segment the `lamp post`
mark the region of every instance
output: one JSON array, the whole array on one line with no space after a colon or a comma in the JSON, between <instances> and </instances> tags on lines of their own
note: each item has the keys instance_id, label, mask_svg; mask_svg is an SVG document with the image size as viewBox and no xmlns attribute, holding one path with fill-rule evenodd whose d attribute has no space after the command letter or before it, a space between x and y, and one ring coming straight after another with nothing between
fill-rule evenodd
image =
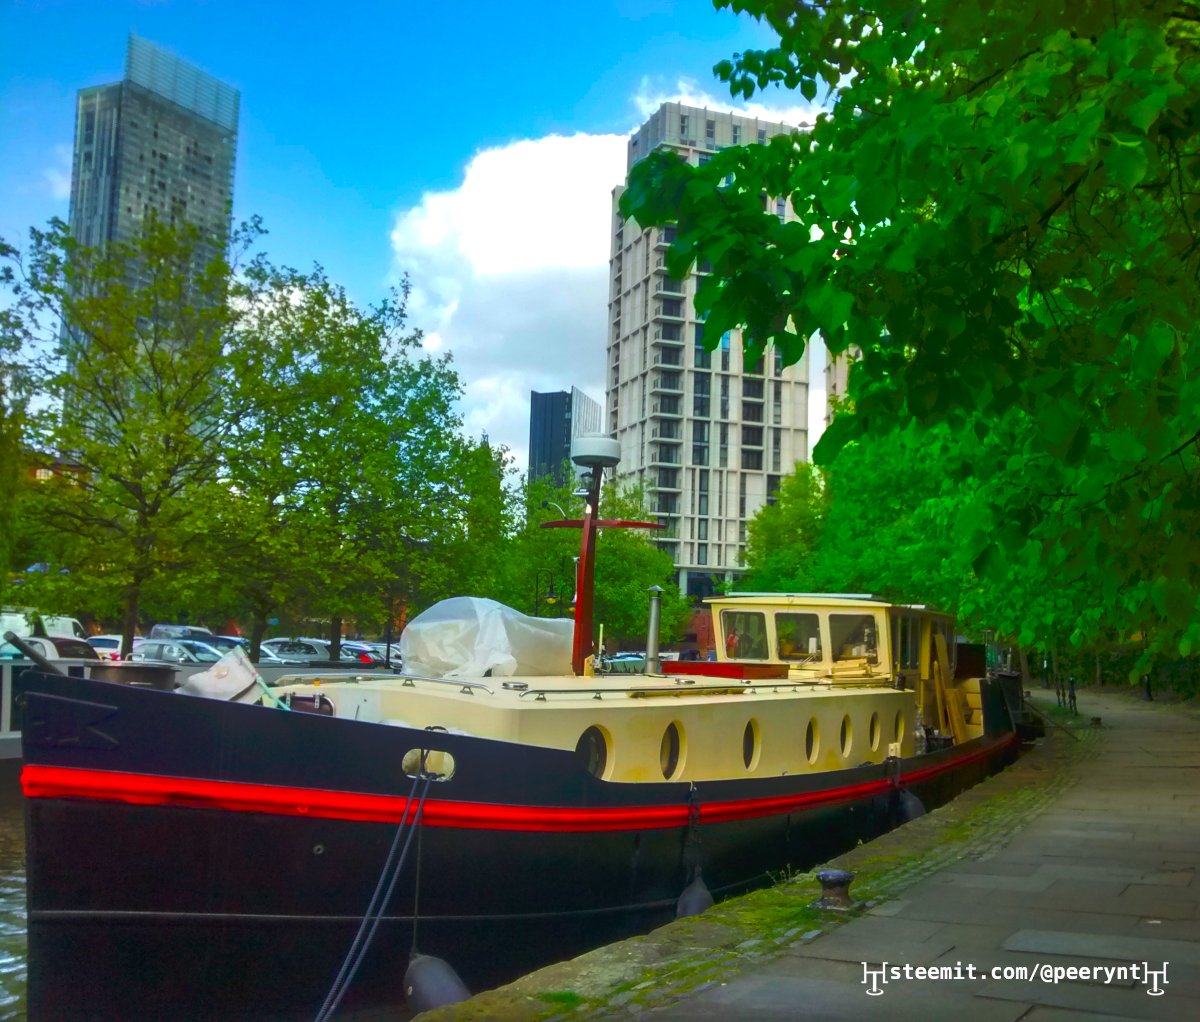
<instances>
[{"instance_id":1,"label":"lamp post","mask_svg":"<svg viewBox=\"0 0 1200 1022\"><path fill-rule=\"evenodd\" d=\"M533 616L540 617L540 604L544 601L547 605L554 606L558 601L558 596L555 590L553 572L549 569L538 569L535 573L535 587L533 605ZM542 583L543 577L546 582L546 589L543 597Z\"/></svg>"}]
</instances>

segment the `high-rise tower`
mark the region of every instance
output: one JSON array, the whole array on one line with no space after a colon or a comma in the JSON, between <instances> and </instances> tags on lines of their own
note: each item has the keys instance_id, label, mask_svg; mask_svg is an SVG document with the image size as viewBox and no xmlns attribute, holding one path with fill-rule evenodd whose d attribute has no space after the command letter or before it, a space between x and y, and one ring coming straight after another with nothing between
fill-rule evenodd
<instances>
[{"instance_id":1,"label":"high-rise tower","mask_svg":"<svg viewBox=\"0 0 1200 1022\"><path fill-rule=\"evenodd\" d=\"M569 464L571 441L582 434L601 432L602 414L600 405L574 386L570 392L531 392L531 405L528 476L531 481L551 476L559 485L566 481Z\"/></svg>"},{"instance_id":2,"label":"high-rise tower","mask_svg":"<svg viewBox=\"0 0 1200 1022\"><path fill-rule=\"evenodd\" d=\"M707 271L700 264L686 280L671 279L664 256L674 236L673 227L642 230L619 215L620 187L614 191L606 381L606 427L622 444L621 474L639 478L651 493L652 509L667 531L658 541L674 558L682 591L693 596L711 595L717 580L733 578L744 566L747 523L778 489L781 478L808 457L808 356L786 369L773 349L755 366L744 362L740 330L724 334L714 352L704 348L704 324L693 305L697 278ZM667 102L631 138L628 145L629 167L655 148L668 147L691 164L704 164L721 147L763 142L792 130L788 125ZM764 213L794 218L787 200L764 196Z\"/></svg>"},{"instance_id":3,"label":"high-rise tower","mask_svg":"<svg viewBox=\"0 0 1200 1022\"><path fill-rule=\"evenodd\" d=\"M123 81L82 90L78 94L69 225L75 238L85 245L134 240L152 214L165 224L191 222L215 248L203 254L209 257L222 250L229 235L239 108L239 92L144 39L130 35Z\"/></svg>"}]
</instances>

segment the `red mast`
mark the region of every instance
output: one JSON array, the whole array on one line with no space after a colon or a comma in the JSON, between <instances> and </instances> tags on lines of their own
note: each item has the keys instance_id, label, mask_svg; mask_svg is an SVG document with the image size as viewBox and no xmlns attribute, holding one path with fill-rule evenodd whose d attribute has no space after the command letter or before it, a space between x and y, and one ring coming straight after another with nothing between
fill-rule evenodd
<instances>
[{"instance_id":1,"label":"red mast","mask_svg":"<svg viewBox=\"0 0 1200 1022\"><path fill-rule=\"evenodd\" d=\"M603 471L620 463L620 443L605 435L582 435L572 441L571 460L588 473L585 511L583 520L561 520L542 523L542 528L581 528L581 542L576 584L576 604L572 652L572 667L576 675L582 675L587 657L593 652L592 627L594 595L594 573L597 530L602 527L662 529L660 524L622 520L599 520L599 500Z\"/></svg>"}]
</instances>

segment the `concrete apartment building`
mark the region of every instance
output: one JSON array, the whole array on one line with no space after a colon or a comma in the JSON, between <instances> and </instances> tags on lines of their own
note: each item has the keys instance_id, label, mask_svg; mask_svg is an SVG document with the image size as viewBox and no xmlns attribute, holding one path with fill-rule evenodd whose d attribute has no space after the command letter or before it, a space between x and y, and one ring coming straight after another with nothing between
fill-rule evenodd
<instances>
[{"instance_id":1,"label":"concrete apartment building","mask_svg":"<svg viewBox=\"0 0 1200 1022\"><path fill-rule=\"evenodd\" d=\"M680 591L693 596L709 596L718 582L743 570L747 525L798 461L808 460L808 356L786 369L772 350L758 366L745 365L740 330L724 335L712 353L703 347L704 323L696 315L693 302L700 266L684 281L670 278L664 259L674 233L673 228L643 230L619 216L620 187L614 191L606 377L605 426L621 443L620 477L638 479L647 489L656 519L667 528L657 541L671 554L678 569ZM668 147L692 164L703 164L721 147L762 142L793 129L787 125L667 102L629 139L628 167L656 148ZM786 219L794 216L785 200L764 196L764 211Z\"/></svg>"},{"instance_id":2,"label":"concrete apartment building","mask_svg":"<svg viewBox=\"0 0 1200 1022\"><path fill-rule=\"evenodd\" d=\"M558 484L565 483L567 476L564 468L569 462L571 441L580 434L597 433L602 430L602 408L597 402L574 386L570 392L530 392L529 481L552 476Z\"/></svg>"},{"instance_id":3,"label":"concrete apartment building","mask_svg":"<svg viewBox=\"0 0 1200 1022\"><path fill-rule=\"evenodd\" d=\"M69 224L76 239L86 245L135 239L153 212L163 223L192 222L215 247L201 254L206 260L222 250L229 234L240 97L237 91L144 39L130 35L123 81L85 89L78 92Z\"/></svg>"}]
</instances>

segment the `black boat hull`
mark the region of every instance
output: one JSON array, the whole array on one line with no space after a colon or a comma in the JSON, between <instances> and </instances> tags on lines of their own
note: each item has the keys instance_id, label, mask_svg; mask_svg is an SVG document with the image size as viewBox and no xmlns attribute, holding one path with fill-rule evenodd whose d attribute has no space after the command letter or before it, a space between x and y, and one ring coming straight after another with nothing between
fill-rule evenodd
<instances>
[{"instance_id":1,"label":"black boat hull","mask_svg":"<svg viewBox=\"0 0 1200 1022\"><path fill-rule=\"evenodd\" d=\"M399 1003L416 914L419 950L448 959L474 989L502 982L530 969L668 921L695 862L716 894L744 889L789 866L807 867L896 825L901 786L932 808L997 770L1016 754L1015 737L999 692L984 686L986 736L963 745L900 761L821 774L696 783L613 784L592 777L574 753L463 736L201 700L155 691L44 675L29 679L25 727L30 1019L278 1019L314 1017L339 969L371 897L401 820L413 818L417 788L400 764L412 748L449 752L457 765L452 779L430 784L418 836L345 1008Z\"/></svg>"}]
</instances>

